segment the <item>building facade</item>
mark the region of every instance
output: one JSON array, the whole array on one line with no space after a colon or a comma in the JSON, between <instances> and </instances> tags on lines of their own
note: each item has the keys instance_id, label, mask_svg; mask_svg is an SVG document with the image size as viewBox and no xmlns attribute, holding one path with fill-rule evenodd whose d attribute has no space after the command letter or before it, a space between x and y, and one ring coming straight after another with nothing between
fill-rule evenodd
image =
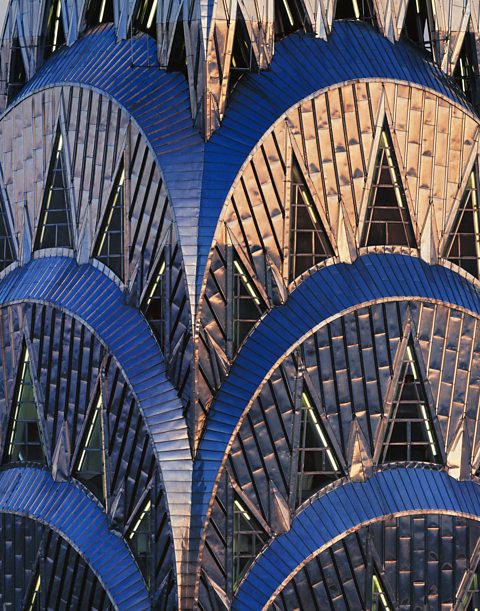
<instances>
[{"instance_id":1,"label":"building facade","mask_svg":"<svg viewBox=\"0 0 480 611\"><path fill-rule=\"evenodd\" d=\"M476 609L480 606L480 309L479 105L480 2L467 0L10 0L0 51L0 605L5 609L315 610Z\"/></svg>"}]
</instances>

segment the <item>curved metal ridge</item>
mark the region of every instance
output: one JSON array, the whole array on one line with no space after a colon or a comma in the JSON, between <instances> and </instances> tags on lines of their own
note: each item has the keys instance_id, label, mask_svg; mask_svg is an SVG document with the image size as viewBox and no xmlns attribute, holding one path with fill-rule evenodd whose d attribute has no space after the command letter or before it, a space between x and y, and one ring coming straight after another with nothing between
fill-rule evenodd
<instances>
[{"instance_id":1,"label":"curved metal ridge","mask_svg":"<svg viewBox=\"0 0 480 611\"><path fill-rule=\"evenodd\" d=\"M418 298L438 301L460 307L478 315L480 311L480 290L457 273L439 265L431 266L420 259L398 254L366 254L351 264L339 264L322 268L304 281L293 291L285 304L268 312L251 334L237 356L228 376L218 393L209 412L194 468L194 502L198 504L192 513L198 529L203 527L216 478L229 443L242 416L253 396L271 369L301 340L309 334L324 321L348 309L381 300Z\"/></svg>"},{"instance_id":2,"label":"curved metal ridge","mask_svg":"<svg viewBox=\"0 0 480 611\"><path fill-rule=\"evenodd\" d=\"M116 535L109 529L107 517L98 504L89 497L77 483L56 482L52 479L51 474L43 469L25 466L6 469L0 472L0 512L21 515L42 522L62 536L87 562L107 592L113 604L119 609L150 609L149 597L143 577L124 539Z\"/></svg>"},{"instance_id":3,"label":"curved metal ridge","mask_svg":"<svg viewBox=\"0 0 480 611\"><path fill-rule=\"evenodd\" d=\"M319 497L296 516L289 531L273 540L258 558L241 584L233 603L233 610L262 609L278 592L299 567L307 562L309 558L349 531L376 520L406 513L439 512L462 515L480 520L480 485L471 481L459 482L444 472L419 468L400 468L379 472L363 483L349 483L334 489Z\"/></svg>"},{"instance_id":4,"label":"curved metal ridge","mask_svg":"<svg viewBox=\"0 0 480 611\"><path fill-rule=\"evenodd\" d=\"M182 547L188 532L188 517L190 513L192 462L188 434L181 403L166 374L166 366L161 352L143 315L136 309L125 304L123 294L114 282L90 264L78 265L74 259L63 257L48 257L33 260L23 267L17 268L0 281L0 306L12 303L33 301L50 304L66 311L84 323L104 344L116 359L137 399L154 447L164 485L174 541L177 569L181 560Z\"/></svg>"}]
</instances>

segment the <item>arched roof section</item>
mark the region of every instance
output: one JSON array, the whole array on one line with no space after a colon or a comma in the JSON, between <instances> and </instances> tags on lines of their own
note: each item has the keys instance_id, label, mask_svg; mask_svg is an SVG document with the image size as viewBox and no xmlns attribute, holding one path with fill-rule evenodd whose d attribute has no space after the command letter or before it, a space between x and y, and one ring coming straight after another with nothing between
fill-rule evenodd
<instances>
[{"instance_id":1,"label":"arched roof section","mask_svg":"<svg viewBox=\"0 0 480 611\"><path fill-rule=\"evenodd\" d=\"M233 435L251 401L262 382L278 362L302 340L323 322L349 309L380 300L399 299L427 299L457 306L478 315L480 314L480 292L478 288L450 269L440 266L431 266L420 259L398 254L368 254L358 259L351 265L341 264L324 267L300 284L291 294L285 305L275 308L267 313L249 337L236 358L229 375L216 397L209 412L196 460L194 482L202 482L195 491L194 500L200 506L193 512L200 528L205 519L218 472Z\"/></svg>"},{"instance_id":2,"label":"arched roof section","mask_svg":"<svg viewBox=\"0 0 480 611\"><path fill-rule=\"evenodd\" d=\"M393 44L367 24L349 21L338 21L327 41L307 35L293 34L275 45L275 54L269 71L246 75L240 82L231 98L221 127L212 137L206 146L204 177L202 189L201 220L199 231L199 257L197 277L197 293L201 290L203 274L222 207L236 177L252 150L274 123L294 105L315 93L337 84L358 80L390 80L408 82L433 90L470 111L470 105L459 93L453 82L410 43L403 41Z\"/></svg>"},{"instance_id":3,"label":"arched roof section","mask_svg":"<svg viewBox=\"0 0 480 611\"><path fill-rule=\"evenodd\" d=\"M188 282L193 287L195 275L197 237L194 220L199 216L204 144L199 134L193 127L191 118L188 85L183 75L179 73L169 73L159 68L156 56L156 42L148 36L139 36L124 40L117 39L113 25L103 25L88 32L71 46L60 48L30 80L13 103L15 104L38 91L55 86L72 85L91 88L105 95L127 111L146 139L161 169L176 219Z\"/></svg>"},{"instance_id":4,"label":"arched roof section","mask_svg":"<svg viewBox=\"0 0 480 611\"><path fill-rule=\"evenodd\" d=\"M117 609L149 608L149 599L144 580L125 541L113 533L109 528L107 517L98 504L86 494L78 483L54 482L50 473L42 469L30 467L16 467L0 471L0 512L17 514L42 522L58 533L73 546L87 562L106 590Z\"/></svg>"},{"instance_id":5,"label":"arched roof section","mask_svg":"<svg viewBox=\"0 0 480 611\"><path fill-rule=\"evenodd\" d=\"M122 293L115 283L96 268L88 264L78 266L72 258L48 257L33 260L23 267L18 267L0 281L0 305L22 302L36 302L47 303L65 311L83 322L100 340L114 356L128 381L138 402L153 443L166 494L174 540L177 567L180 563L182 542L187 535L185 516L189 514L192 465L187 429L180 401L166 374L166 366L160 350L145 319L138 310L126 304Z\"/></svg>"},{"instance_id":6,"label":"arched roof section","mask_svg":"<svg viewBox=\"0 0 480 611\"><path fill-rule=\"evenodd\" d=\"M377 473L364 483L349 483L326 492L309 505L295 518L289 531L273 540L267 549L260 555L238 590L232 609L263 609L300 565L304 565L309 558L350 531L384 516L392 516L410 513L443 512L480 519L480 487L473 481L457 481L444 472L418 468L398 468Z\"/></svg>"}]
</instances>

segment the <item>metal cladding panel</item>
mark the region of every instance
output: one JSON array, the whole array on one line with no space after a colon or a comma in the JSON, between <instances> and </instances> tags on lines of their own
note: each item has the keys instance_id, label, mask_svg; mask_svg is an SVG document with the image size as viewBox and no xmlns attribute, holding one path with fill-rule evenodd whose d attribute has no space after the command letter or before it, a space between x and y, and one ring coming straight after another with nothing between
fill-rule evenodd
<instances>
[{"instance_id":1,"label":"metal cladding panel","mask_svg":"<svg viewBox=\"0 0 480 611\"><path fill-rule=\"evenodd\" d=\"M238 590L232 608L243 611L251 608L253 599L260 609L264 607L274 593L299 565L304 563L308 557L350 528L355 528L370 520L380 519L386 515L405 512L439 511L465 514L474 518L480 518L480 491L478 485L471 481L460 482L452 478L445 472L411 467L394 469L377 473L364 483L347 483L322 494L295 517L290 531L273 540L258 558ZM363 513L360 521L355 509L361 505ZM267 570L275 561L276 571ZM306 525L306 531L301 528L302 523ZM283 558L283 562L276 562L279 557ZM341 506L342 512L337 511Z\"/></svg>"},{"instance_id":2,"label":"metal cladding panel","mask_svg":"<svg viewBox=\"0 0 480 611\"><path fill-rule=\"evenodd\" d=\"M198 487L199 497L203 507L197 507L196 512L205 517L216 474L213 464L219 469L228 444L238 422L252 397L272 367L300 340L323 321L349 308L378 299L413 297L436 300L464 308L476 314L480 314L480 291L462 276L445 267L429 265L420 259L398 254L368 254L358 259L352 265L342 264L325 267L308 278L293 291L285 304L270 311L259 323L240 351L225 382L216 397L209 412L205 429L199 448L195 465L194 487ZM259 349L263 360L258 360ZM296 318L295 327L290 323Z\"/></svg>"},{"instance_id":3,"label":"metal cladding panel","mask_svg":"<svg viewBox=\"0 0 480 611\"><path fill-rule=\"evenodd\" d=\"M15 467L0 472L0 512L26 516L42 522L60 534L65 539L84 557L107 591L114 605L120 609L131 609L133 604L137 610L150 608L149 598L142 575L125 541L110 531L107 518L101 507L76 483L55 482L50 473L42 469L30 467Z\"/></svg>"},{"instance_id":4,"label":"metal cladding panel","mask_svg":"<svg viewBox=\"0 0 480 611\"><path fill-rule=\"evenodd\" d=\"M275 55L269 71L246 75L238 84L229 102L221 128L215 132L205 147L205 165L202 192L201 215L199 234L199 258L197 276L197 291L200 290L206 263L221 210L230 188L243 163L262 136L279 117L300 100L318 91L333 85L358 79L374 79L404 81L432 89L470 110L470 106L446 76L410 43L403 41L393 44L369 26L360 22L338 21L327 41L305 35L294 34L275 44Z\"/></svg>"},{"instance_id":5,"label":"metal cladding panel","mask_svg":"<svg viewBox=\"0 0 480 611\"><path fill-rule=\"evenodd\" d=\"M124 297L119 287L91 265L78 265L73 259L57 257L33 259L24 267L15 269L0 282L0 304L5 305L16 302L31 301L46 302L65 310L78 318L95 333L117 360L137 399L151 437L162 475L168 506L188 505L190 501L192 463L188 435L181 403L166 376L166 369L163 357L147 323L139 311L125 304ZM170 515L178 562L180 557L180 549L185 536L184 515L178 515L172 510ZM180 482L175 472L169 469L162 470L162 463L166 460L180 461L177 468L185 474Z\"/></svg>"}]
</instances>

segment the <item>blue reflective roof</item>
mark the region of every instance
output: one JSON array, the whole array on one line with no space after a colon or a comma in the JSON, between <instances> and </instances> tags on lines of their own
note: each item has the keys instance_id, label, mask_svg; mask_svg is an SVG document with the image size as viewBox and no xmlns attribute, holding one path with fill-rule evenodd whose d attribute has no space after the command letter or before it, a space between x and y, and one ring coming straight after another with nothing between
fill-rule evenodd
<instances>
[{"instance_id":1,"label":"blue reflective roof","mask_svg":"<svg viewBox=\"0 0 480 611\"><path fill-rule=\"evenodd\" d=\"M348 530L372 520L405 512L437 511L462 514L476 519L480 518L480 486L472 481L459 481L451 478L446 472L413 467L393 469L379 472L363 483L348 483L328 491L317 498L295 517L288 532L273 539L269 546L259 555L240 587L233 602L232 608L237 611L244 611L263 608L281 585L299 565L322 547L330 544L334 538L344 535Z\"/></svg>"},{"instance_id":2,"label":"blue reflective roof","mask_svg":"<svg viewBox=\"0 0 480 611\"><path fill-rule=\"evenodd\" d=\"M77 482L55 482L50 473L42 469L31 467L15 467L0 471L0 512L21 515L42 522L61 535L84 558L107 592L117 609L150 609L149 598L142 575L124 539L115 534L110 530L107 517L100 505L89 496Z\"/></svg>"},{"instance_id":3,"label":"blue reflective roof","mask_svg":"<svg viewBox=\"0 0 480 611\"><path fill-rule=\"evenodd\" d=\"M33 260L23 267L16 268L0 281L0 304L30 301L48 303L71 314L83 322L99 339L114 356L130 385L137 400L147 428L151 437L161 472L167 500L167 506L188 507L190 503L191 455L186 424L183 416L182 405L167 375L163 356L148 324L139 310L126 304L123 294L116 284L91 264L78 265L73 258L59 257L46 257ZM183 516L172 512L170 516L178 555L185 530ZM182 479L178 478L178 470L182 471Z\"/></svg>"},{"instance_id":4,"label":"blue reflective roof","mask_svg":"<svg viewBox=\"0 0 480 611\"><path fill-rule=\"evenodd\" d=\"M194 467L194 513L195 526L201 528L204 520L216 477L229 442L237 424L252 397L267 374L289 351L294 344L306 336L323 321L351 307L375 300L385 300L399 298L419 298L436 300L464 308L476 314L480 314L480 291L463 277L449 269L438 265L430 266L420 259L398 254L370 254L359 258L352 265L342 264L328 266L318 271L304 281L293 291L285 304L275 308L267 313L248 338L233 364L229 374L214 400L210 409Z\"/></svg>"}]
</instances>

